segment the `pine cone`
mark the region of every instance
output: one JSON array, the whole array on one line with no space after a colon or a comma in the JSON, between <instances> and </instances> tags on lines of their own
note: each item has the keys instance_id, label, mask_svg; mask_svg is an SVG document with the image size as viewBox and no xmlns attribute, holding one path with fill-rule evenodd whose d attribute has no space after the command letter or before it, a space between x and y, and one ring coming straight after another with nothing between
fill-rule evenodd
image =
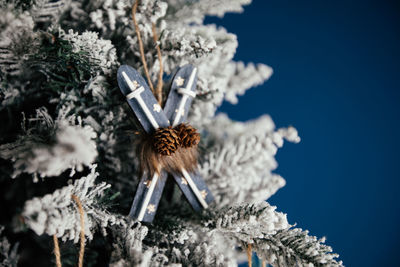
<instances>
[{"instance_id":1,"label":"pine cone","mask_svg":"<svg viewBox=\"0 0 400 267\"><path fill-rule=\"evenodd\" d=\"M185 124L180 124L174 128L176 129L176 130L179 137L180 145L187 148L198 145L198 144L200 140L200 135L195 128L189 125Z\"/></svg>"},{"instance_id":2,"label":"pine cone","mask_svg":"<svg viewBox=\"0 0 400 267\"><path fill-rule=\"evenodd\" d=\"M164 155L170 155L174 153L178 148L179 144L179 137L176 130L170 126L169 127L157 129L154 134L154 141L153 146L154 148L159 154Z\"/></svg>"}]
</instances>

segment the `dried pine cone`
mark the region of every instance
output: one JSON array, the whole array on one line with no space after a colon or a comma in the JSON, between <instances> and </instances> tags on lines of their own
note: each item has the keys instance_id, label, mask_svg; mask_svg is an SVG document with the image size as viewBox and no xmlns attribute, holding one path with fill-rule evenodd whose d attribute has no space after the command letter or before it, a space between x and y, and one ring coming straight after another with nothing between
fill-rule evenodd
<instances>
[{"instance_id":1,"label":"dried pine cone","mask_svg":"<svg viewBox=\"0 0 400 267\"><path fill-rule=\"evenodd\" d=\"M157 129L154 134L154 141L153 145L155 150L160 154L163 155L171 155L178 149L179 143L179 137L176 130L170 126L169 127Z\"/></svg>"},{"instance_id":2,"label":"dried pine cone","mask_svg":"<svg viewBox=\"0 0 400 267\"><path fill-rule=\"evenodd\" d=\"M174 128L176 129L180 141L180 145L187 148L198 145L198 144L200 140L200 135L195 128L189 125L185 124L180 124Z\"/></svg>"}]
</instances>

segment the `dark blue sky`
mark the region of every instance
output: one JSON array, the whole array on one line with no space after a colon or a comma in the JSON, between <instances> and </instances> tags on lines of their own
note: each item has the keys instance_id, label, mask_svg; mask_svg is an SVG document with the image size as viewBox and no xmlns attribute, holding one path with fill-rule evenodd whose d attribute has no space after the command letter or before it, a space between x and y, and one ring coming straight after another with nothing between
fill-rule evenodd
<instances>
[{"instance_id":1,"label":"dark blue sky","mask_svg":"<svg viewBox=\"0 0 400 267\"><path fill-rule=\"evenodd\" d=\"M400 143L399 139L400 105L400 5L394 1L362 0L325 0L288 1L284 0L256 0L241 14L228 14L222 20L213 18L206 21L219 24L238 35L239 45L235 59L247 62L265 63L274 69L274 76L263 85L249 91L239 99L239 105L224 104L220 110L229 114L231 118L238 120L248 120L266 113L271 115L278 127L292 125L297 128L302 139L300 144L286 144L278 153L279 168L275 171L287 179L287 185L268 201L287 214L289 221L309 230L318 237L327 236L327 244L332 246L347 266L395 266L400 235L400 202L398 197L400 188L399 161Z\"/></svg>"}]
</instances>

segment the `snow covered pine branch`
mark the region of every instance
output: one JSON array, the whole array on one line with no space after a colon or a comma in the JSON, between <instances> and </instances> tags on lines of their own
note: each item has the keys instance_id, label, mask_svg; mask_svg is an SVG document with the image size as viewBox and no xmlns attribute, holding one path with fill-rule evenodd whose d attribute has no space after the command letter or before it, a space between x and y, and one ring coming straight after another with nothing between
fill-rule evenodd
<instances>
[{"instance_id":1,"label":"snow covered pine branch","mask_svg":"<svg viewBox=\"0 0 400 267\"><path fill-rule=\"evenodd\" d=\"M273 266L343 266L330 247L324 244L325 238L319 239L289 224L284 214L264 201L285 185L285 180L273 171L278 167L274 156L285 141L300 142L296 129L292 127L276 129L272 119L266 115L249 122L234 122L224 114L215 114L222 101L238 102L237 96L266 81L272 74L272 69L264 64L246 64L232 60L238 46L237 37L222 27L203 24L206 16L223 16L228 12L240 12L251 0L168 0L141 0L136 11L137 30L131 18L133 0L10 0L0 2L0 120L0 153L1 241L1 266L50 266L55 264L51 236L59 237L62 266L75 266L78 256L76 244L79 240L80 216L72 195L79 197L84 211L85 266L236 266L243 259L249 244L260 259ZM127 64L144 73L136 30L140 31L151 80L157 82L160 66L151 25L156 26L164 73L163 95L168 95L169 81L178 67L190 63L198 69L197 96L193 102L188 121L201 132L199 170L215 198L215 203L199 215L193 212L173 183L167 185L154 222L146 225L129 219L127 215L140 178L138 174L137 131L141 130L121 95L115 78L118 66Z\"/></svg>"}]
</instances>

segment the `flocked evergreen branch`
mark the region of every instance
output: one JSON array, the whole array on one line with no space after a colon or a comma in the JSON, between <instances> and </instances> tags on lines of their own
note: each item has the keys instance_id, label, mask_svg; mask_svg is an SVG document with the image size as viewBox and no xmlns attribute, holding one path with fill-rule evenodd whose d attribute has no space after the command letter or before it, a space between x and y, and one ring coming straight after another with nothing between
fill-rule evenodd
<instances>
[{"instance_id":1,"label":"flocked evergreen branch","mask_svg":"<svg viewBox=\"0 0 400 267\"><path fill-rule=\"evenodd\" d=\"M79 213L71 197L72 195L76 195L81 200L85 213L85 234L89 240L93 238L93 234L97 228L106 235L106 227L119 222L116 217L110 214L97 204L97 198L101 197L110 186L103 182L99 184L95 184L95 180L98 175L96 171L96 165L92 165L90 174L77 180L72 184L56 190L51 194L46 195L40 198L34 198L26 202L22 214L28 227L34 231L39 235L45 233L49 235L55 235L63 240L72 240L78 243L80 230L79 217Z\"/></svg>"},{"instance_id":2,"label":"flocked evergreen branch","mask_svg":"<svg viewBox=\"0 0 400 267\"><path fill-rule=\"evenodd\" d=\"M150 249L144 250L142 242L146 235L148 231L147 227L143 226L139 223L133 222L127 222L119 225L113 225L111 228L113 234L115 238L115 242L113 246L113 251L111 257L111 266L115 267L130 266L149 266L154 252Z\"/></svg>"},{"instance_id":3,"label":"flocked evergreen branch","mask_svg":"<svg viewBox=\"0 0 400 267\"><path fill-rule=\"evenodd\" d=\"M338 261L339 254L332 253L332 248L324 244L325 238L318 239L317 237L308 235L308 231L304 231L299 228L294 228L292 229L285 229L277 232L276 234L258 238L255 238L253 247L259 257L266 260L270 264L274 266L343 266L342 261Z\"/></svg>"},{"instance_id":4,"label":"flocked evergreen branch","mask_svg":"<svg viewBox=\"0 0 400 267\"><path fill-rule=\"evenodd\" d=\"M222 234L226 236L231 236L245 243L251 243L254 238L260 238L266 235L270 235L276 233L278 230L287 229L289 225L286 218L286 214L280 213L275 211L276 207L271 206L266 202L261 202L254 204L243 204L221 209L212 220L215 222L211 224Z\"/></svg>"},{"instance_id":5,"label":"flocked evergreen branch","mask_svg":"<svg viewBox=\"0 0 400 267\"><path fill-rule=\"evenodd\" d=\"M23 70L23 66L22 64L27 54L35 52L35 45L36 41L33 34L34 22L28 12L22 12L22 10L13 11L13 6L9 5L0 5L0 30L1 28L0 37L0 67L1 73L13 76L20 74ZM30 47L25 46L26 43L31 43Z\"/></svg>"},{"instance_id":6,"label":"flocked evergreen branch","mask_svg":"<svg viewBox=\"0 0 400 267\"><path fill-rule=\"evenodd\" d=\"M160 259L164 258L164 261L156 263L156 266L164 266L175 263L182 264L182 266L236 266L235 243L225 237L218 232L210 231L209 227L180 217L169 215L163 215L154 227L149 228L149 232L145 242L152 246L158 253L157 258ZM161 258L160 255L166 255Z\"/></svg>"},{"instance_id":7,"label":"flocked evergreen branch","mask_svg":"<svg viewBox=\"0 0 400 267\"><path fill-rule=\"evenodd\" d=\"M36 23L53 23L57 21L65 10L70 6L71 1L69 0L54 0L56 1L48 0L33 0L32 3L33 1L31 8L31 13Z\"/></svg>"},{"instance_id":8,"label":"flocked evergreen branch","mask_svg":"<svg viewBox=\"0 0 400 267\"><path fill-rule=\"evenodd\" d=\"M84 52L87 53L88 58L91 63L100 67L102 72L107 75L109 75L116 71L118 63L115 49L110 40L105 40L98 37L98 33L86 31L81 34L76 33L72 30L69 30L68 33L64 32L62 29L58 29L59 35L60 38L67 41L72 44L73 47L72 52L76 53L80 53Z\"/></svg>"},{"instance_id":9,"label":"flocked evergreen branch","mask_svg":"<svg viewBox=\"0 0 400 267\"><path fill-rule=\"evenodd\" d=\"M13 161L14 165L14 171L13 178L24 172L32 174L36 177L40 174L40 177L53 176L57 176L68 169L80 171L94 161L97 155L96 145L93 139L97 136L90 126L82 127L80 123L77 124L73 121L69 121L65 118L59 118L54 122L45 108L37 109L36 117L29 119L32 128L25 129L24 134L19 137L15 142L6 144L0 145L0 157Z\"/></svg>"},{"instance_id":10,"label":"flocked evergreen branch","mask_svg":"<svg viewBox=\"0 0 400 267\"><path fill-rule=\"evenodd\" d=\"M269 116L265 116L251 122L245 123L232 122L225 115L220 115L215 119L222 127L217 130L210 129L208 138L213 142L217 139L217 144L212 144L200 167L201 172L206 179L212 191L216 193L216 202L222 206L233 203L260 201L264 200L272 195L285 184L284 179L278 175L271 172L278 166L274 157L278 148L282 146L284 138L295 143L300 140L295 129L291 127L274 131L275 126ZM230 177L229 181L224 177Z\"/></svg>"},{"instance_id":11,"label":"flocked evergreen branch","mask_svg":"<svg viewBox=\"0 0 400 267\"><path fill-rule=\"evenodd\" d=\"M210 0L198 1L174 0L170 2L170 8L174 10L174 16L181 17L180 22L183 23L193 23L202 24L205 17L207 15L223 17L225 13L236 12L243 13L243 6L251 3L251 0L230 0L214 1Z\"/></svg>"},{"instance_id":12,"label":"flocked evergreen branch","mask_svg":"<svg viewBox=\"0 0 400 267\"><path fill-rule=\"evenodd\" d=\"M332 252L332 248L324 244L326 238L317 239L316 237L308 235L308 231L304 231L298 228L291 228L286 219L286 215L275 211L275 207L270 206L265 201L257 204L247 204L221 209L216 217L218 219L214 222L209 222L209 227L212 226L224 236L229 236L235 239L242 244L244 249L249 243L261 259L274 266L343 266L343 262L335 260L339 255Z\"/></svg>"}]
</instances>

